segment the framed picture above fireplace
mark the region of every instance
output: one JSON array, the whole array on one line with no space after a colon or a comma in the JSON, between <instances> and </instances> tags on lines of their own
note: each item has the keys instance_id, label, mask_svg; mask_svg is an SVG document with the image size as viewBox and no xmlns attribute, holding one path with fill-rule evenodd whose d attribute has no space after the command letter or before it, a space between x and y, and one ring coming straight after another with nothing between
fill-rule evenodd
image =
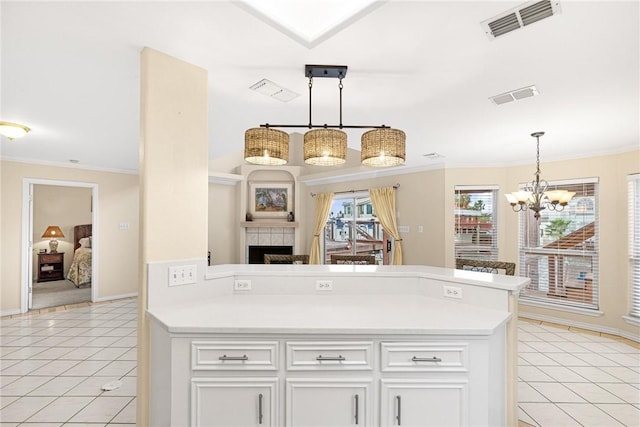
<instances>
[{"instance_id":1,"label":"framed picture above fireplace","mask_svg":"<svg viewBox=\"0 0 640 427\"><path fill-rule=\"evenodd\" d=\"M293 201L292 184L283 182L272 182L268 183L262 182L250 182L249 205L249 211L254 218L286 218L289 212L293 211Z\"/></svg>"}]
</instances>

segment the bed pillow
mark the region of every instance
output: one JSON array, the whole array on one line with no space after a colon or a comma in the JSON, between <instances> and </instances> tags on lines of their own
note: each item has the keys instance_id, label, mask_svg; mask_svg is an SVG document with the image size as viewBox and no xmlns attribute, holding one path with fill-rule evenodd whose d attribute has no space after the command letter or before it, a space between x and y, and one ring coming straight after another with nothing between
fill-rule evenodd
<instances>
[{"instance_id":1,"label":"bed pillow","mask_svg":"<svg viewBox=\"0 0 640 427\"><path fill-rule=\"evenodd\" d=\"M91 248L91 239L88 237L84 238L79 239L79 241L80 247L87 248Z\"/></svg>"}]
</instances>

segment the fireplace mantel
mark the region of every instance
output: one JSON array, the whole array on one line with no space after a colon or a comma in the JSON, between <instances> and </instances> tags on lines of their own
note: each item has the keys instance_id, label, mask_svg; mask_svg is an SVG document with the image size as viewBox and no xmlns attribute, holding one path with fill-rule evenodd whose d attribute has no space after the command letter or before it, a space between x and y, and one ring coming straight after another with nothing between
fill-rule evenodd
<instances>
[{"instance_id":1,"label":"fireplace mantel","mask_svg":"<svg viewBox=\"0 0 640 427\"><path fill-rule=\"evenodd\" d=\"M244 221L240 222L240 226L246 228L255 228L270 227L297 228L299 224L298 222L280 221L274 220L268 221Z\"/></svg>"}]
</instances>

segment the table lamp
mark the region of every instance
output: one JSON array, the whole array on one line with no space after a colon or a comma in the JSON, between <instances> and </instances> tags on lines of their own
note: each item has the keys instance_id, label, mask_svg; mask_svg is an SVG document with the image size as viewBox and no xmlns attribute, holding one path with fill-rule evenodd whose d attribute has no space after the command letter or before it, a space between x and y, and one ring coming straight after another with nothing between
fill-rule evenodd
<instances>
[{"instance_id":1,"label":"table lamp","mask_svg":"<svg viewBox=\"0 0 640 427\"><path fill-rule=\"evenodd\" d=\"M50 251L52 253L57 253L58 242L55 238L64 238L64 235L62 231L59 226L48 226L44 233L43 232L42 238L49 238L51 239L49 243Z\"/></svg>"}]
</instances>

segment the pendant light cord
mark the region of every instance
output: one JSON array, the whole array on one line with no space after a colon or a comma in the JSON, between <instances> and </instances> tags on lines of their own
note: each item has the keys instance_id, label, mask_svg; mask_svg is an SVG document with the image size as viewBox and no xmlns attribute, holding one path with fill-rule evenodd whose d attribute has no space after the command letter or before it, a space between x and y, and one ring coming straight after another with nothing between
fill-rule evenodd
<instances>
[{"instance_id":1,"label":"pendant light cord","mask_svg":"<svg viewBox=\"0 0 640 427\"><path fill-rule=\"evenodd\" d=\"M339 77L339 123L339 127L341 130L343 126L342 117L342 95L343 85L342 80L344 76L340 72Z\"/></svg>"}]
</instances>

